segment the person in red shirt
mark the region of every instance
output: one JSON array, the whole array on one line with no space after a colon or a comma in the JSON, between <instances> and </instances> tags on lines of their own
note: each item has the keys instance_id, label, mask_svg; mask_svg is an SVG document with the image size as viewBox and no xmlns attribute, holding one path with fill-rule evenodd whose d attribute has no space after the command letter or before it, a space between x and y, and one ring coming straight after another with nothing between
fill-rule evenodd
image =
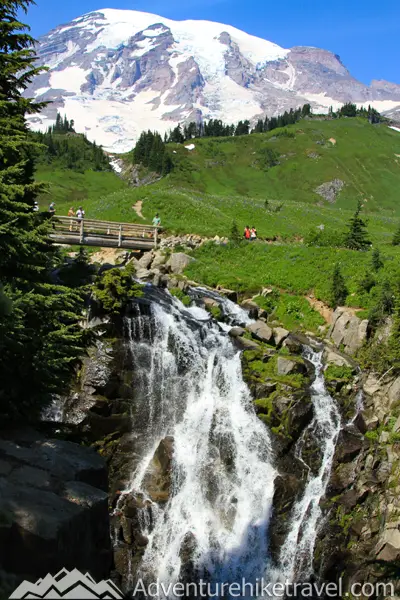
<instances>
[{"instance_id":1,"label":"person in red shirt","mask_svg":"<svg viewBox=\"0 0 400 600\"><path fill-rule=\"evenodd\" d=\"M246 226L244 232L244 238L248 240L250 240L251 234L251 232L249 226Z\"/></svg>"}]
</instances>

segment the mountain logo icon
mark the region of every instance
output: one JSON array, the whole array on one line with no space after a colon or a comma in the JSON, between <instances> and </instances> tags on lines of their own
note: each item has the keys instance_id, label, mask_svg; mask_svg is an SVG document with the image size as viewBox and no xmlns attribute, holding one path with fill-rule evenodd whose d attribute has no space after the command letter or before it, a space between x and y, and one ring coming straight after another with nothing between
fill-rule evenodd
<instances>
[{"instance_id":1,"label":"mountain logo icon","mask_svg":"<svg viewBox=\"0 0 400 600\"><path fill-rule=\"evenodd\" d=\"M10 600L60 598L65 598L77 600L82 600L97 599L106 600L123 599L124 596L111 580L102 581L98 583L87 573L84 575L76 569L70 571L63 569L54 576L49 574L45 577L33 583L26 581L22 582L18 588L9 596Z\"/></svg>"}]
</instances>

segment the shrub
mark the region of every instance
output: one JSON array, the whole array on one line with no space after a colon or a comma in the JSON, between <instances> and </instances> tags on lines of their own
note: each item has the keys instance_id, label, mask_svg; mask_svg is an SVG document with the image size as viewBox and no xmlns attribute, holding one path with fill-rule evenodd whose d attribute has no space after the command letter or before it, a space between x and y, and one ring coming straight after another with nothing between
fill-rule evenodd
<instances>
[{"instance_id":1,"label":"shrub","mask_svg":"<svg viewBox=\"0 0 400 600\"><path fill-rule=\"evenodd\" d=\"M191 302L192 302L191 298L180 289L178 288L173 288L169 290L172 296L173 296L180 300L184 306L190 306Z\"/></svg>"},{"instance_id":2,"label":"shrub","mask_svg":"<svg viewBox=\"0 0 400 600\"><path fill-rule=\"evenodd\" d=\"M353 370L351 367L345 366L329 365L324 374L326 381L340 380L348 382L351 381L353 374Z\"/></svg>"},{"instance_id":3,"label":"shrub","mask_svg":"<svg viewBox=\"0 0 400 600\"><path fill-rule=\"evenodd\" d=\"M101 305L102 309L106 312L113 314L120 313L123 308L127 305L132 298L143 296L142 286L134 281L133 276L133 268L129 266L125 269L115 268L106 271L99 276L93 287L93 296Z\"/></svg>"},{"instance_id":4,"label":"shrub","mask_svg":"<svg viewBox=\"0 0 400 600\"><path fill-rule=\"evenodd\" d=\"M332 279L331 292L331 303L334 308L345 303L348 293L344 278L341 272L338 264L336 264L334 270Z\"/></svg>"}]
</instances>

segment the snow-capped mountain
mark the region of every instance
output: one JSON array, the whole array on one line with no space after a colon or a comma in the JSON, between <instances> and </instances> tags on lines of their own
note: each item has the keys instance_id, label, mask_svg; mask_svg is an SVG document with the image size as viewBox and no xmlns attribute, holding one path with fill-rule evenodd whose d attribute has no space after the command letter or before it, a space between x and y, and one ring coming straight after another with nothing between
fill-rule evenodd
<instances>
[{"instance_id":1,"label":"snow-capped mountain","mask_svg":"<svg viewBox=\"0 0 400 600\"><path fill-rule=\"evenodd\" d=\"M103 9L85 15L55 29L39 39L37 50L40 64L50 67L49 71L37 77L27 91L27 95L52 102L41 115L31 118L31 127L45 129L52 123L58 110L74 120L77 131L86 132L88 137L111 151L122 152L131 149L142 130L148 128L164 132L177 124L193 120L217 118L230 123L266 115L270 116L309 102L320 111L351 101L361 104L372 104L380 111L399 109L400 105L400 85L375 80L369 88L353 78L337 56L327 51L311 47L282 48L266 40L252 36L231 26L207 21L175 21L148 13L126 10Z\"/></svg>"}]
</instances>

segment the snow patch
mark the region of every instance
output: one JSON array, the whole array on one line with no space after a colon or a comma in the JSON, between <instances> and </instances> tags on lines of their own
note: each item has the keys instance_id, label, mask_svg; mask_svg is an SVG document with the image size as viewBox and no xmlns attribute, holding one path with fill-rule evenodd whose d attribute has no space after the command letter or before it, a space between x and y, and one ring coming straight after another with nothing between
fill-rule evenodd
<instances>
[{"instance_id":1,"label":"snow patch","mask_svg":"<svg viewBox=\"0 0 400 600\"><path fill-rule=\"evenodd\" d=\"M194 145L196 144L192 144L185 146L186 149L190 151L194 150L196 146Z\"/></svg>"},{"instance_id":2,"label":"snow patch","mask_svg":"<svg viewBox=\"0 0 400 600\"><path fill-rule=\"evenodd\" d=\"M154 41L150 38L146 38L145 40L139 41L135 44L138 48L139 49L133 51L130 55L132 57L141 57L155 47Z\"/></svg>"},{"instance_id":3,"label":"snow patch","mask_svg":"<svg viewBox=\"0 0 400 600\"><path fill-rule=\"evenodd\" d=\"M91 70L85 70L77 66L72 66L60 71L53 71L50 75L50 84L53 89L62 89L71 92L80 93L81 86L86 82L86 78L90 71Z\"/></svg>"},{"instance_id":4,"label":"snow patch","mask_svg":"<svg viewBox=\"0 0 400 600\"><path fill-rule=\"evenodd\" d=\"M52 88L48 87L44 87L42 88L38 88L34 93L35 97L37 97L44 94L50 90Z\"/></svg>"},{"instance_id":5,"label":"snow patch","mask_svg":"<svg viewBox=\"0 0 400 600\"><path fill-rule=\"evenodd\" d=\"M159 28L151 29L147 29L143 31L143 35L150 37L156 37L164 33L165 33L166 30L164 26L160 26Z\"/></svg>"},{"instance_id":6,"label":"snow patch","mask_svg":"<svg viewBox=\"0 0 400 600\"><path fill-rule=\"evenodd\" d=\"M393 126L389 126L389 128L395 131L400 132L400 128L398 127Z\"/></svg>"}]
</instances>

